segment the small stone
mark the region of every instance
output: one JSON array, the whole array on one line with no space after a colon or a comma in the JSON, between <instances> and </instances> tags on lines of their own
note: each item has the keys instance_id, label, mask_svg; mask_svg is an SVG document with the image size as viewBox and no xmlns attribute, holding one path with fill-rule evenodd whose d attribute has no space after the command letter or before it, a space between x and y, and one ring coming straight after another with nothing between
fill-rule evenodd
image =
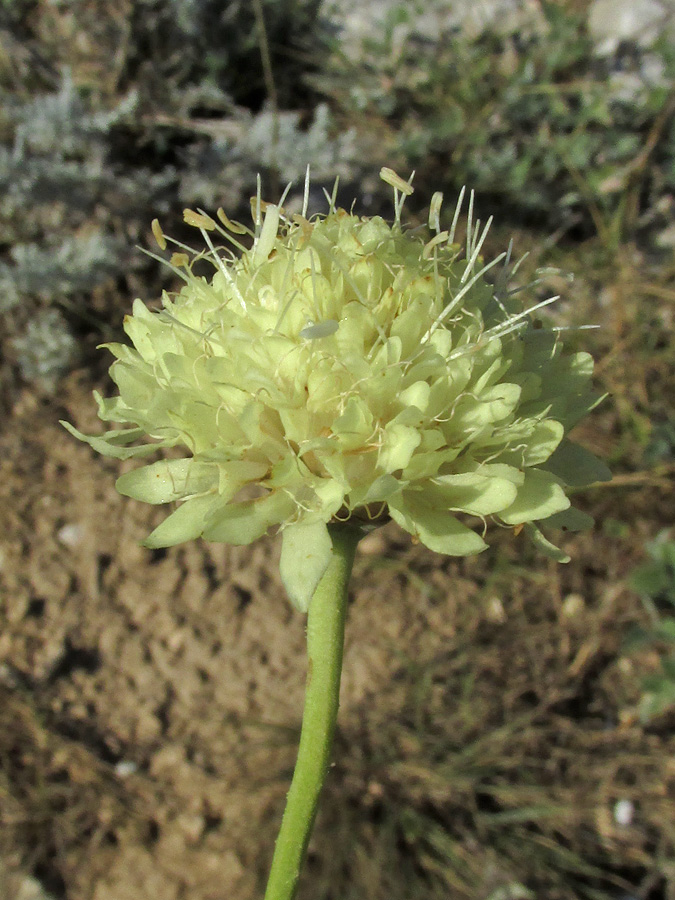
<instances>
[{"instance_id":1,"label":"small stone","mask_svg":"<svg viewBox=\"0 0 675 900\"><path fill-rule=\"evenodd\" d=\"M84 530L82 526L77 524L66 524L57 531L57 538L65 547L74 548L80 544L83 538Z\"/></svg>"},{"instance_id":2,"label":"small stone","mask_svg":"<svg viewBox=\"0 0 675 900\"><path fill-rule=\"evenodd\" d=\"M623 799L616 802L614 806L613 815L615 823L620 826L625 827L629 826L633 821L635 810L633 802L627 799Z\"/></svg>"},{"instance_id":3,"label":"small stone","mask_svg":"<svg viewBox=\"0 0 675 900\"><path fill-rule=\"evenodd\" d=\"M562 606L562 612L565 617L570 618L574 618L585 610L585 601L582 595L577 593L571 593L565 597Z\"/></svg>"}]
</instances>

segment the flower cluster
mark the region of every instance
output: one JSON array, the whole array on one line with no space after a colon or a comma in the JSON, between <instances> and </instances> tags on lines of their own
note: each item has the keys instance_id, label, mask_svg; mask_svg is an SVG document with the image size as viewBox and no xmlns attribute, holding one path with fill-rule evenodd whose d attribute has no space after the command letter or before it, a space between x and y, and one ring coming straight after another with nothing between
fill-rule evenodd
<instances>
[{"instance_id":1,"label":"flower cluster","mask_svg":"<svg viewBox=\"0 0 675 900\"><path fill-rule=\"evenodd\" d=\"M283 207L252 199L255 228L250 230L218 211L218 222L201 212L185 211L186 221L201 231L208 250L198 254L181 245L170 262L186 284L174 297L163 295L161 311L151 311L138 299L123 326L133 345L108 344L116 359L110 370L120 394L108 400L97 396L100 419L128 426L93 438L69 429L104 455L125 459L179 446L185 453L125 473L116 484L121 493L155 505L178 501L177 507L146 539L149 547L164 547L197 537L245 545L274 527L319 526L338 521L377 522L390 517L432 550L451 555L473 555L486 547L482 534L487 516L512 527L540 521L576 529L588 518L571 509L565 488L609 477L606 467L564 435L598 400L589 388L593 364L588 353L564 354L558 330L543 327L521 303L522 292L508 291L506 253L486 266L479 255L487 231L469 219L466 246L454 241L459 205L449 232L440 228L441 193L433 196L426 235L401 227L401 208L413 187L386 168L381 176L395 188L395 221L360 217L330 204L328 214L307 219L307 212L287 214ZM216 270L209 278L197 273L199 260L210 260ZM156 220L152 227L162 250L167 241ZM529 527L542 546L556 553L534 525Z\"/></svg>"}]
</instances>

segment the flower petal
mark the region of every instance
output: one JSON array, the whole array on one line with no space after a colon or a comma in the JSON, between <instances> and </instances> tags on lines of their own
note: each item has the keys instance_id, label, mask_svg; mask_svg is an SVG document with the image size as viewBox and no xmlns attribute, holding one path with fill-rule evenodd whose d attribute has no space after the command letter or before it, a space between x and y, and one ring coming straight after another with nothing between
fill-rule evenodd
<instances>
[{"instance_id":1,"label":"flower petal","mask_svg":"<svg viewBox=\"0 0 675 900\"><path fill-rule=\"evenodd\" d=\"M546 518L569 507L570 502L555 477L547 472L537 469L527 469L524 473L524 482L513 504L498 515L506 524L513 525Z\"/></svg>"},{"instance_id":2,"label":"flower petal","mask_svg":"<svg viewBox=\"0 0 675 900\"><path fill-rule=\"evenodd\" d=\"M272 525L279 524L290 517L294 510L294 503L291 497L280 491L274 491L254 500L228 504L213 515L204 529L203 538L208 541L230 543L236 545L249 544L263 535Z\"/></svg>"},{"instance_id":3,"label":"flower petal","mask_svg":"<svg viewBox=\"0 0 675 900\"><path fill-rule=\"evenodd\" d=\"M122 429L110 431L101 436L90 436L82 434L69 423L61 419L61 424L75 437L88 444L97 452L106 457L124 460L131 458L146 456L151 454L162 448L172 446L178 441L174 438L169 438L149 444L145 444L131 447L125 445L130 442L147 435L139 428Z\"/></svg>"},{"instance_id":4,"label":"flower petal","mask_svg":"<svg viewBox=\"0 0 675 900\"><path fill-rule=\"evenodd\" d=\"M212 508L222 502L217 495L207 495L186 500L153 531L142 543L146 548L160 548L172 546L201 536L207 517Z\"/></svg>"},{"instance_id":5,"label":"flower petal","mask_svg":"<svg viewBox=\"0 0 675 900\"><path fill-rule=\"evenodd\" d=\"M478 472L441 476L435 479L432 490L447 503L449 509L464 511L474 515L489 515L500 512L513 504L518 493L518 486L509 478L490 476Z\"/></svg>"},{"instance_id":6,"label":"flower petal","mask_svg":"<svg viewBox=\"0 0 675 900\"><path fill-rule=\"evenodd\" d=\"M391 424L385 428L383 441L378 460L379 467L386 473L390 473L399 469L404 469L409 463L413 453L421 441L421 435L418 429L398 424Z\"/></svg>"},{"instance_id":7,"label":"flower petal","mask_svg":"<svg viewBox=\"0 0 675 900\"><path fill-rule=\"evenodd\" d=\"M161 504L180 499L188 495L203 493L218 486L218 470L215 465L197 462L191 458L184 459L163 460L150 465L127 472L117 479L116 488L122 494L150 504Z\"/></svg>"},{"instance_id":8,"label":"flower petal","mask_svg":"<svg viewBox=\"0 0 675 900\"><path fill-rule=\"evenodd\" d=\"M395 506L391 500L389 506L391 517L403 528L417 538L431 550L453 556L476 555L488 546L478 534L458 521L451 513L426 506L404 493L401 500L397 499Z\"/></svg>"}]
</instances>

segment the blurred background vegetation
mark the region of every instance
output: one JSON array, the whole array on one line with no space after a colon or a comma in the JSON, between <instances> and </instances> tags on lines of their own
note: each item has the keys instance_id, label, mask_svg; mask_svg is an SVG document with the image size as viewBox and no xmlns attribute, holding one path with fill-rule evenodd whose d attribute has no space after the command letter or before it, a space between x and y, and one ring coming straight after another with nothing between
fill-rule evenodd
<instances>
[{"instance_id":1,"label":"blurred background vegetation","mask_svg":"<svg viewBox=\"0 0 675 900\"><path fill-rule=\"evenodd\" d=\"M601 578L628 598L590 677L601 686L592 713L627 729L612 747L626 759L625 793L611 798L607 823L599 825L581 807L583 795L614 759L601 734L576 742L564 731L589 717L583 683L571 699L552 668L541 674L533 647L547 659L547 630L522 599L545 588L528 567L515 571L507 553L489 576L467 570L486 597L500 596L494 619L515 615L522 694L497 698L477 623L465 622L469 643L405 663L406 676L391 695L401 715L373 723L367 737L341 746L336 806L347 818L325 819L309 898L410 898L675 899L675 801L657 787L673 783L672 754L675 719L675 495L675 345L675 8L670 0L456 0L352 2L343 0L4 0L0 4L0 409L6 422L26 390L49 406L69 372L83 372L96 385L107 365L95 345L120 336L122 319L135 295L148 299L173 286L170 272L134 246L151 246L150 221L158 215L166 232L182 237L182 208L225 209L231 218L245 218L258 173L270 200L311 163L314 208L339 174L341 203L368 214L389 208L377 175L382 164L416 177L408 214L421 217L434 189L452 199L464 184L476 190L480 216L497 218L488 242L497 253L513 235L517 251L530 253L520 272L524 282L537 277L536 295L562 294L554 314L561 325L598 324L596 332L570 332L570 342L592 350L607 400L581 436L617 473L613 484L590 491L587 507L598 519L594 546L615 562L600 573L571 567L565 608L571 620L588 581ZM419 714L420 697L440 697L448 684L467 688L441 725ZM550 696L522 706L528 679L550 678ZM341 834L351 849L360 837L349 866L327 846ZM546 755L557 744L557 774L545 769ZM509 658L515 645L498 641L489 650ZM413 569L404 576L423 594L426 582ZM52 882L57 896L72 897L66 883ZM609 662L626 682L609 684ZM492 887L475 887L487 866ZM390 879L392 857L403 867Z\"/></svg>"}]
</instances>

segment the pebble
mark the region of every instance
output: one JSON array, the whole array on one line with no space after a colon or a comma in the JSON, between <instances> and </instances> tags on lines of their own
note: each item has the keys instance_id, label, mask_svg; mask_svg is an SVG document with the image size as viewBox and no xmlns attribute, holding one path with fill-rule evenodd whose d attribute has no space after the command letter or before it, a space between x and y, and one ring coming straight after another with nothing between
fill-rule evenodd
<instances>
[{"instance_id":1,"label":"pebble","mask_svg":"<svg viewBox=\"0 0 675 900\"><path fill-rule=\"evenodd\" d=\"M633 821L635 810L633 802L627 799L623 799L615 802L613 813L614 820L617 825L625 827L629 826Z\"/></svg>"}]
</instances>

